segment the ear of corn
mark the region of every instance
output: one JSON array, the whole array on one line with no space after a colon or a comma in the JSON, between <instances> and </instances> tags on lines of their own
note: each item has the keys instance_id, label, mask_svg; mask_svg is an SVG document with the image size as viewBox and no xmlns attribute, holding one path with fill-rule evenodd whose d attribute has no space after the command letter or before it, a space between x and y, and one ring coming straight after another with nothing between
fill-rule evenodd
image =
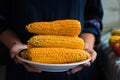
<instances>
[{"instance_id":1,"label":"ear of corn","mask_svg":"<svg viewBox=\"0 0 120 80\"><path fill-rule=\"evenodd\" d=\"M34 36L28 40L28 45L32 46L33 47L57 47L70 48L79 49L83 49L85 45L85 44L82 38L76 37L62 36L47 35L38 35Z\"/></svg>"},{"instance_id":2,"label":"ear of corn","mask_svg":"<svg viewBox=\"0 0 120 80\"><path fill-rule=\"evenodd\" d=\"M85 60L91 57L90 56L87 52L88 51L78 49L74 49L62 48L31 48L29 49L28 50L28 51L25 56L28 60L35 62L45 63L56 64L69 63L81 61Z\"/></svg>"},{"instance_id":3,"label":"ear of corn","mask_svg":"<svg viewBox=\"0 0 120 80\"><path fill-rule=\"evenodd\" d=\"M71 20L67 19L69 20L59 20L48 22L34 22L27 25L26 28L30 33L38 34L43 35L57 35L72 36L78 36L81 30L81 26L79 21L77 20Z\"/></svg>"}]
</instances>

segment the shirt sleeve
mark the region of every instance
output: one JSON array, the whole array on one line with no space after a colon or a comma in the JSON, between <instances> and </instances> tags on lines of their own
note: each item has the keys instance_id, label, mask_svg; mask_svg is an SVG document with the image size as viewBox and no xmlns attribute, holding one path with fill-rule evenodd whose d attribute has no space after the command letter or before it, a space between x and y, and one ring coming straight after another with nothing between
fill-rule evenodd
<instances>
[{"instance_id":1,"label":"shirt sleeve","mask_svg":"<svg viewBox=\"0 0 120 80\"><path fill-rule=\"evenodd\" d=\"M1 33L8 28L7 25L7 18L8 14L7 16L8 12L8 4L7 0L0 0L0 33Z\"/></svg>"},{"instance_id":2,"label":"shirt sleeve","mask_svg":"<svg viewBox=\"0 0 120 80\"><path fill-rule=\"evenodd\" d=\"M84 21L85 19L84 24L83 33L89 32L87 33L93 33L94 34L96 39L95 44L101 43L100 42L100 40L102 28L103 27L102 24L102 20L101 22L103 15L103 10L101 2L101 0L87 0L86 6L85 9L85 14L84 17L85 17Z\"/></svg>"}]
</instances>

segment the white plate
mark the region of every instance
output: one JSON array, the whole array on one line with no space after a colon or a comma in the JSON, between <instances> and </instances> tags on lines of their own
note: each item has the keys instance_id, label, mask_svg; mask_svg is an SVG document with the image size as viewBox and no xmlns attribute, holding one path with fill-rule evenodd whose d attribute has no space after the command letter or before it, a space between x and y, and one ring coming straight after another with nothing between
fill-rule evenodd
<instances>
[{"instance_id":1,"label":"white plate","mask_svg":"<svg viewBox=\"0 0 120 80\"><path fill-rule=\"evenodd\" d=\"M42 71L55 72L63 72L75 67L79 65L85 64L85 63L90 61L92 59L90 58L86 60L74 63L58 64L50 64L42 63L34 62L24 59L21 57L25 52L27 50L23 50L19 52L18 55L16 55L17 58L22 61L31 65L32 66L36 67L36 68L44 70Z\"/></svg>"}]
</instances>

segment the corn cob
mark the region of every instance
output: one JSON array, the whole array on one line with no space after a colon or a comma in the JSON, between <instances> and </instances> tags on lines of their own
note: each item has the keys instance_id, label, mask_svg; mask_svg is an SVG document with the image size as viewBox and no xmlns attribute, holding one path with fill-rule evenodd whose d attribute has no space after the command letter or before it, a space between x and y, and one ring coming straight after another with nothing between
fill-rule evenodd
<instances>
[{"instance_id":1,"label":"corn cob","mask_svg":"<svg viewBox=\"0 0 120 80\"><path fill-rule=\"evenodd\" d=\"M31 33L43 35L59 35L74 36L78 36L81 30L81 26L79 21L77 20L71 20L67 19L69 20L59 20L48 22L34 22L27 25L26 24L26 29Z\"/></svg>"},{"instance_id":2,"label":"corn cob","mask_svg":"<svg viewBox=\"0 0 120 80\"><path fill-rule=\"evenodd\" d=\"M72 48L83 49L85 45L85 44L82 38L76 37L62 36L47 35L38 35L31 37L28 41L28 45L32 46L33 47L57 47Z\"/></svg>"},{"instance_id":3,"label":"corn cob","mask_svg":"<svg viewBox=\"0 0 120 80\"><path fill-rule=\"evenodd\" d=\"M109 42L110 46L114 45L116 43L120 43L120 36L111 36L109 40Z\"/></svg>"},{"instance_id":4,"label":"corn cob","mask_svg":"<svg viewBox=\"0 0 120 80\"><path fill-rule=\"evenodd\" d=\"M34 62L45 63L55 64L70 63L81 61L85 60L89 58L90 58L90 56L87 51L78 49L74 49L62 48L29 48L27 51L27 52L25 56L25 58L27 54L27 59Z\"/></svg>"},{"instance_id":5,"label":"corn cob","mask_svg":"<svg viewBox=\"0 0 120 80\"><path fill-rule=\"evenodd\" d=\"M111 33L112 35L116 35L120 36L120 29L115 29L117 30L113 30Z\"/></svg>"}]
</instances>

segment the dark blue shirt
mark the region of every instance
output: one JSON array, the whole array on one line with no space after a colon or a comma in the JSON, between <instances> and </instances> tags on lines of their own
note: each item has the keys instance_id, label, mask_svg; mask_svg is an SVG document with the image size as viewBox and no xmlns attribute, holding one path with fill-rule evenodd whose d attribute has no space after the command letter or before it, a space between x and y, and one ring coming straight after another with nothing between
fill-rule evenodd
<instances>
[{"instance_id":1,"label":"dark blue shirt","mask_svg":"<svg viewBox=\"0 0 120 80\"><path fill-rule=\"evenodd\" d=\"M80 21L82 26L82 32L88 32L93 33L96 37L96 43L99 43L100 41L100 33L102 29L102 25L101 22L103 15L103 11L102 7L101 2L100 0L0 0L0 32L2 32L6 29L9 28L13 30L23 42L24 44L30 37L30 33L27 32L25 28L26 25L32 22L39 21L51 21L61 19L76 19Z\"/></svg>"}]
</instances>

